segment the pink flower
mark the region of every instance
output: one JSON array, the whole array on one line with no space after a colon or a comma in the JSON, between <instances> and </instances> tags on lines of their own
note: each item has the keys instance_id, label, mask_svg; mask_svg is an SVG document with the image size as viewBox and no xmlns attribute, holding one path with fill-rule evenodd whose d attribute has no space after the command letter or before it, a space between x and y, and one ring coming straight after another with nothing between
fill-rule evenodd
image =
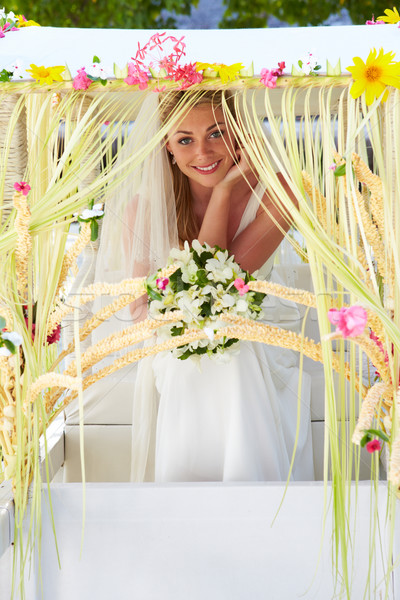
<instances>
[{"instance_id":1,"label":"pink flower","mask_svg":"<svg viewBox=\"0 0 400 600\"><path fill-rule=\"evenodd\" d=\"M239 291L239 295L242 296L249 291L249 287L244 281L242 278L236 278L234 282L233 283L234 287Z\"/></svg>"},{"instance_id":2,"label":"pink flower","mask_svg":"<svg viewBox=\"0 0 400 600\"><path fill-rule=\"evenodd\" d=\"M333 163L329 166L329 170L333 170L332 171L336 170L337 165L335 164L337 163Z\"/></svg>"},{"instance_id":3,"label":"pink flower","mask_svg":"<svg viewBox=\"0 0 400 600\"><path fill-rule=\"evenodd\" d=\"M382 446L381 441L377 440L379 439L374 439L367 442L367 443L365 447L369 453L373 453L377 451L380 451Z\"/></svg>"},{"instance_id":4,"label":"pink flower","mask_svg":"<svg viewBox=\"0 0 400 600\"><path fill-rule=\"evenodd\" d=\"M169 279L167 278L157 278L156 280L156 284L157 288L161 290L165 290L169 282Z\"/></svg>"},{"instance_id":5,"label":"pink flower","mask_svg":"<svg viewBox=\"0 0 400 600\"><path fill-rule=\"evenodd\" d=\"M26 197L31 189L31 188L27 182L21 182L23 181L14 183L14 189L19 192L21 192Z\"/></svg>"},{"instance_id":6,"label":"pink flower","mask_svg":"<svg viewBox=\"0 0 400 600\"><path fill-rule=\"evenodd\" d=\"M106 126L110 125L110 121L109 120L105 120L103 124Z\"/></svg>"},{"instance_id":7,"label":"pink flower","mask_svg":"<svg viewBox=\"0 0 400 600\"><path fill-rule=\"evenodd\" d=\"M128 65L128 76L123 81L129 85L139 85L139 89L142 90L146 89L148 86L148 80L149 78L147 73L139 68L138 64L134 62L130 62Z\"/></svg>"},{"instance_id":8,"label":"pink flower","mask_svg":"<svg viewBox=\"0 0 400 600\"><path fill-rule=\"evenodd\" d=\"M376 25L385 24L385 22L381 20L375 21L374 18L374 14L372 17L372 20L368 20L366 21L366 25Z\"/></svg>"},{"instance_id":9,"label":"pink flower","mask_svg":"<svg viewBox=\"0 0 400 600\"><path fill-rule=\"evenodd\" d=\"M73 80L73 86L75 90L87 90L91 84L92 82L90 78L87 75L85 68L81 68L80 70L79 68L77 74Z\"/></svg>"},{"instance_id":10,"label":"pink flower","mask_svg":"<svg viewBox=\"0 0 400 600\"><path fill-rule=\"evenodd\" d=\"M367 322L367 312L363 307L355 305L350 307L343 307L339 310L333 308L328 311L328 318L331 323L336 326L336 332L340 334L343 338L350 337L357 337L363 333Z\"/></svg>"},{"instance_id":11,"label":"pink flower","mask_svg":"<svg viewBox=\"0 0 400 600\"><path fill-rule=\"evenodd\" d=\"M264 84L266 87L271 88L271 89L276 87L277 75L274 75L269 69L263 68L261 72L260 82Z\"/></svg>"},{"instance_id":12,"label":"pink flower","mask_svg":"<svg viewBox=\"0 0 400 600\"><path fill-rule=\"evenodd\" d=\"M154 92L158 92L158 93L162 92L166 90L166 86L164 84L163 86L154 88L153 91Z\"/></svg>"}]
</instances>

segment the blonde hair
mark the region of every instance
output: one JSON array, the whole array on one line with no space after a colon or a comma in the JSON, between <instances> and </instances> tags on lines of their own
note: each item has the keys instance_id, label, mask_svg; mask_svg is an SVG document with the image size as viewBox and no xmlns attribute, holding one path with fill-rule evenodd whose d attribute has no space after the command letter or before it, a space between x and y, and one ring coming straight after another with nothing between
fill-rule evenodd
<instances>
[{"instance_id":1,"label":"blonde hair","mask_svg":"<svg viewBox=\"0 0 400 600\"><path fill-rule=\"evenodd\" d=\"M227 108L234 118L235 116L233 97L220 90L216 91L207 90L201 92L189 91L179 91L160 94L160 117L162 125L168 124L174 117L179 112L186 107L189 109L201 105L211 105L214 110L220 108L225 112ZM178 166L172 162L172 156L167 152L173 179L173 185L175 197L176 214L178 234L179 240L182 245L185 240L190 242L198 236L199 229L194 212L188 177L182 173Z\"/></svg>"}]
</instances>

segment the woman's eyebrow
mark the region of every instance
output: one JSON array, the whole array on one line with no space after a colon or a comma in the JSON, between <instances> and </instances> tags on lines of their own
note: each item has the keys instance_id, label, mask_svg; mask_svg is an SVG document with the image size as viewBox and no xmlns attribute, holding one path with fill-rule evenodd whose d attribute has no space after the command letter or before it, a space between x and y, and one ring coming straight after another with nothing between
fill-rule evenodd
<instances>
[{"instance_id":1,"label":"woman's eyebrow","mask_svg":"<svg viewBox=\"0 0 400 600\"><path fill-rule=\"evenodd\" d=\"M225 122L216 122L207 128L206 131L207 132L216 127L217 126L225 125ZM182 130L179 130L175 132L174 135L182 134L189 135L190 135L194 132Z\"/></svg>"}]
</instances>

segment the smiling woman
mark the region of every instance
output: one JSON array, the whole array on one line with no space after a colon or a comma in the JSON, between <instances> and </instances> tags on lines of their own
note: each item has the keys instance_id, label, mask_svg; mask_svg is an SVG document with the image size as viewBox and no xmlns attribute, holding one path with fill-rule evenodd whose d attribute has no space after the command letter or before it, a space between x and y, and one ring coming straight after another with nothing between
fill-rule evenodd
<instances>
[{"instance_id":1,"label":"smiling woman","mask_svg":"<svg viewBox=\"0 0 400 600\"><path fill-rule=\"evenodd\" d=\"M250 198L258 184L258 177L244 150L240 148L228 116L223 109L221 92L206 92L184 113L182 118L168 131L166 144L172 169L176 201L178 234L181 242L197 239L201 242L228 249L246 270L253 271L260 268L278 246L289 227L290 216L275 209L265 192L261 197L255 219L240 235L236 235ZM165 123L184 96L183 93L168 94L161 104L161 118ZM235 120L234 98L226 99L226 108ZM266 206L271 214L266 213L262 205Z\"/></svg>"},{"instance_id":2,"label":"smiling woman","mask_svg":"<svg viewBox=\"0 0 400 600\"><path fill-rule=\"evenodd\" d=\"M218 303L230 301L241 283L240 309L251 310L251 294L246 287L244 271L257 272L258 278L273 278L274 253L289 225L289 215L279 211L258 179L257 172L238 142L239 117L234 99L222 92L172 92L158 97L152 93L146 98L122 157L137 156L157 134L160 142L114 196L108 199L96 278L103 281L105 272L98 266L125 258L124 276L148 275L165 264L171 249L181 246L171 254L182 262L182 280L173 276L164 284L156 304L161 317L174 298L180 307L188 303L198 310L193 316L213 339L214 331L209 318ZM297 425L299 375L296 355L290 351L242 341L229 351L210 351L209 340L199 340L190 356L167 352L142 360L139 365L133 397L133 427L132 480L137 481L278 481L290 476L298 480L314 480L309 407L310 383L308 376L303 374L301 385L301 416L296 458L291 473L290 466ZM281 326L297 330L300 322L297 307L289 301L273 307ZM228 250L235 258L232 269L227 262L218 273L213 270L214 260L221 257L215 246ZM131 318L138 320L144 318L143 304L131 307ZM194 268L187 283L184 275L191 264ZM115 245L122 240L124 249L120 252ZM194 253L188 250L193 243Z\"/></svg>"}]
</instances>

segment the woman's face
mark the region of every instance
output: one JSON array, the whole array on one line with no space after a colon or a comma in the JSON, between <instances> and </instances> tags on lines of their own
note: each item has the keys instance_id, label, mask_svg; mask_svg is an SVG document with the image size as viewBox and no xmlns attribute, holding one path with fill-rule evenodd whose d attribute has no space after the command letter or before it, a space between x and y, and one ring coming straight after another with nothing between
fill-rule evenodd
<instances>
[{"instance_id":1,"label":"woman's face","mask_svg":"<svg viewBox=\"0 0 400 600\"><path fill-rule=\"evenodd\" d=\"M209 103L191 108L179 124L168 134L167 148L174 156L178 167L190 180L192 184L195 182L205 187L212 188L223 179L234 163L233 156L235 156L235 144L233 135L224 118L222 109L213 109Z\"/></svg>"}]
</instances>

